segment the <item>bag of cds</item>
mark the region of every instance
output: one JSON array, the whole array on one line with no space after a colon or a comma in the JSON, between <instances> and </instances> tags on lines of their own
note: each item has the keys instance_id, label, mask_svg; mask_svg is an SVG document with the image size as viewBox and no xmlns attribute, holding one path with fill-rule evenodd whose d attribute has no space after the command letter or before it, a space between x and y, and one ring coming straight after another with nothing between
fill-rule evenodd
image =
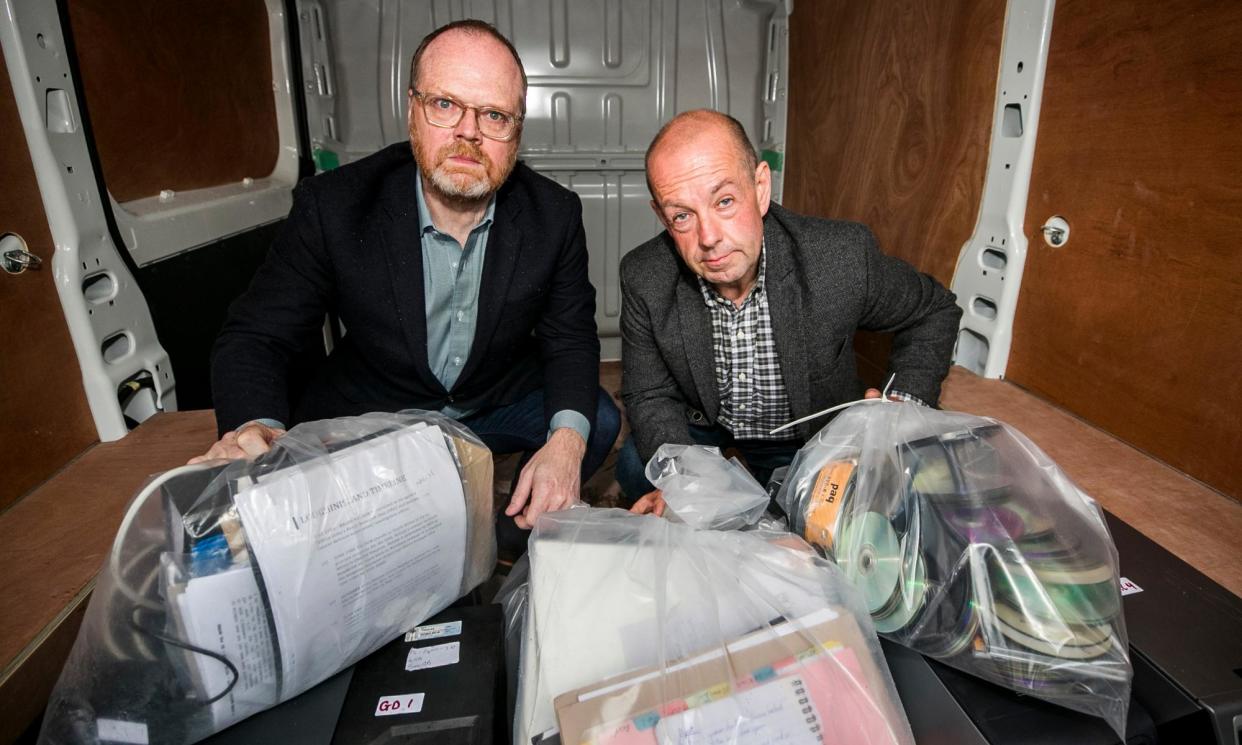
<instances>
[{"instance_id":1,"label":"bag of cds","mask_svg":"<svg viewBox=\"0 0 1242 745\"><path fill-rule=\"evenodd\" d=\"M1105 719L1120 735L1124 729L1132 675L1120 596L1118 558L1100 508L1023 434L995 420L903 403L880 401L859 403L842 412L798 453L777 497L794 531L826 553L861 591L877 632L903 645L1002 686Z\"/></svg>"},{"instance_id":2,"label":"bag of cds","mask_svg":"<svg viewBox=\"0 0 1242 745\"><path fill-rule=\"evenodd\" d=\"M725 459L718 448L696 445L664 444L659 447L647 465L645 473L648 480L660 490L667 507L664 517L682 522L695 528L724 530L741 529L756 523L763 515L770 500L764 489L737 459Z\"/></svg>"},{"instance_id":3,"label":"bag of cds","mask_svg":"<svg viewBox=\"0 0 1242 745\"><path fill-rule=\"evenodd\" d=\"M541 516L531 536L526 588L506 588L509 628L521 636L514 721L514 745L549 742L601 745L607 743L713 745L765 745L769 743L913 743L913 738L860 594L807 544L789 533L700 530L655 516L578 506Z\"/></svg>"},{"instance_id":4,"label":"bag of cds","mask_svg":"<svg viewBox=\"0 0 1242 745\"><path fill-rule=\"evenodd\" d=\"M469 430L439 414L412 411L319 421L300 425L274 442L272 451L253 461L214 462L175 469L152 479L130 505L100 573L71 654L50 699L39 741L50 745L110 742L189 744L300 693L365 656L448 605L489 577L495 562L491 453Z\"/></svg>"}]
</instances>

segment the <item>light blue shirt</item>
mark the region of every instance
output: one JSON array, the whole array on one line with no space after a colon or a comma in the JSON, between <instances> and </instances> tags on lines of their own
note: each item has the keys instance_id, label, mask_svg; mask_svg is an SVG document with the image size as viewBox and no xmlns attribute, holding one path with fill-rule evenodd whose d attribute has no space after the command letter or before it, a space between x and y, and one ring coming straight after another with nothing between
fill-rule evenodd
<instances>
[{"instance_id":1,"label":"light blue shirt","mask_svg":"<svg viewBox=\"0 0 1242 745\"><path fill-rule=\"evenodd\" d=\"M446 390L451 390L468 358L476 331L478 301L487 243L495 212L496 200L492 197L481 220L469 233L464 246L453 237L435 227L427 206L421 178L416 178L417 204L420 224L429 366ZM549 432L565 427L575 430L587 443L590 431L588 419L579 412L567 409L556 412L551 419ZM458 420L475 412L450 405L441 410L445 415Z\"/></svg>"},{"instance_id":2,"label":"light blue shirt","mask_svg":"<svg viewBox=\"0 0 1242 745\"><path fill-rule=\"evenodd\" d=\"M451 390L467 361L476 331L478 302L487 243L495 212L495 196L489 203L482 219L470 232L463 247L454 237L435 227L426 203L421 177L415 177L424 283L428 362L432 372L447 391ZM587 443L591 426L583 414L570 408L555 413L551 419L549 432L565 427L575 430ZM456 420L466 417L475 411L448 405L440 412ZM253 420L270 427L285 428L279 421L264 418Z\"/></svg>"}]
</instances>

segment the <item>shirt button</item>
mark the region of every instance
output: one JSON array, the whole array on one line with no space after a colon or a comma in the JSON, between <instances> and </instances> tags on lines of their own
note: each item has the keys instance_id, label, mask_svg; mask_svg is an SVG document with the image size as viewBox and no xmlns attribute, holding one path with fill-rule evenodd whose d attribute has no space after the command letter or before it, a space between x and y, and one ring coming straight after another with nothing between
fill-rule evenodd
<instances>
[{"instance_id":1,"label":"shirt button","mask_svg":"<svg viewBox=\"0 0 1242 745\"><path fill-rule=\"evenodd\" d=\"M456 356L453 361L455 365L460 366L462 363L462 359L460 356Z\"/></svg>"},{"instance_id":2,"label":"shirt button","mask_svg":"<svg viewBox=\"0 0 1242 745\"><path fill-rule=\"evenodd\" d=\"M746 404L740 404L739 407L740 410L744 410L747 408Z\"/></svg>"},{"instance_id":3,"label":"shirt button","mask_svg":"<svg viewBox=\"0 0 1242 745\"><path fill-rule=\"evenodd\" d=\"M748 378L747 377L745 373L740 373L738 376L738 380L740 381L744 381Z\"/></svg>"},{"instance_id":4,"label":"shirt button","mask_svg":"<svg viewBox=\"0 0 1242 745\"><path fill-rule=\"evenodd\" d=\"M458 262L452 262L451 264L451 268L455 270L458 268Z\"/></svg>"},{"instance_id":5,"label":"shirt button","mask_svg":"<svg viewBox=\"0 0 1242 745\"><path fill-rule=\"evenodd\" d=\"M456 315L456 318L459 322L464 320L465 315L464 311L458 311Z\"/></svg>"}]
</instances>

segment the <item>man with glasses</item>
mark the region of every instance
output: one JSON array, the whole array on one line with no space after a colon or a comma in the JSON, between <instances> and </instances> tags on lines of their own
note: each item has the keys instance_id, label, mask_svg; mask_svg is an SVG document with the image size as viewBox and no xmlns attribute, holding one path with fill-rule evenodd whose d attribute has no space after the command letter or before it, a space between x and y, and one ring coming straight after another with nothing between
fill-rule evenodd
<instances>
[{"instance_id":1,"label":"man with glasses","mask_svg":"<svg viewBox=\"0 0 1242 745\"><path fill-rule=\"evenodd\" d=\"M251 457L266 451L287 425L314 419L411 408L440 411L470 427L495 453L527 452L500 530L501 544L519 548L524 538L511 527L528 529L541 512L564 508L579 498L580 483L599 467L619 431L619 411L598 384L599 349L579 197L516 161L528 84L515 48L491 26L479 21L461 21L442 27L425 38L412 59L407 110L410 141L299 184L290 216L248 291L234 305L213 354L213 393L221 439L204 457ZM346 332L302 387L295 384L292 367L301 351L317 343L326 312L338 316Z\"/></svg>"}]
</instances>

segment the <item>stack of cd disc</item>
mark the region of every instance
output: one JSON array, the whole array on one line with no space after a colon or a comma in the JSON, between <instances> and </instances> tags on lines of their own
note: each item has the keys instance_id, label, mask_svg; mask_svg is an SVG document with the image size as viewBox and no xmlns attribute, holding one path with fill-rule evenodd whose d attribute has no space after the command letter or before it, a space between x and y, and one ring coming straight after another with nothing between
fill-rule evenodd
<instances>
[{"instance_id":1,"label":"stack of cd disc","mask_svg":"<svg viewBox=\"0 0 1242 745\"><path fill-rule=\"evenodd\" d=\"M1052 696L1069 691L1082 675L1083 663L1110 654L1120 642L1113 626L1120 613L1119 593L1109 563L1093 559L1071 532L1058 531L1056 522L1033 500L1006 482L1002 460L987 440L1004 430L990 426L908 442L898 449L897 461L904 478L897 483L898 499L871 498L872 486L858 487L862 470L857 456L823 464L797 524L809 541L830 552L861 592L878 631L933 657L945 659L967 654L983 662L983 675L1003 684ZM877 501L896 508L878 511Z\"/></svg>"},{"instance_id":2,"label":"stack of cd disc","mask_svg":"<svg viewBox=\"0 0 1242 745\"><path fill-rule=\"evenodd\" d=\"M799 453L777 498L789 514L791 528L836 561L860 592L877 632L898 643L999 684L1077 709L1115 718L1129 698L1130 666L1118 584L1116 552L1096 508L1033 444L1011 428L990 420L905 406L849 410Z\"/></svg>"}]
</instances>

